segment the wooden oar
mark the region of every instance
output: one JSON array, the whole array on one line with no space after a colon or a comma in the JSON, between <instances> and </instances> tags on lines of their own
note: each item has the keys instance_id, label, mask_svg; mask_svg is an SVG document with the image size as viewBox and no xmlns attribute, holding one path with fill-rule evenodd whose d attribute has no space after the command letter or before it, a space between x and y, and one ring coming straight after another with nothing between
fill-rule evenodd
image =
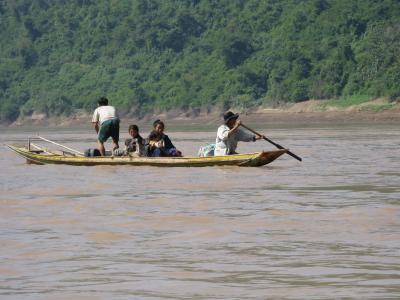
<instances>
[{"instance_id":1,"label":"wooden oar","mask_svg":"<svg viewBox=\"0 0 400 300\"><path fill-rule=\"evenodd\" d=\"M267 141L275 146L280 149L287 149L282 146L274 142L261 134L246 126L242 123L241 122L241 126L253 133L259 136L263 136L263 139ZM302 161L302 158L301 158L290 151L288 149L286 153L293 157L299 161Z\"/></svg>"},{"instance_id":2,"label":"wooden oar","mask_svg":"<svg viewBox=\"0 0 400 300\"><path fill-rule=\"evenodd\" d=\"M79 155L80 156L84 156L84 154L83 153L68 147L52 141L42 137L38 135L37 136L38 138L42 140L53 144L66 149L70 151Z\"/></svg>"}]
</instances>

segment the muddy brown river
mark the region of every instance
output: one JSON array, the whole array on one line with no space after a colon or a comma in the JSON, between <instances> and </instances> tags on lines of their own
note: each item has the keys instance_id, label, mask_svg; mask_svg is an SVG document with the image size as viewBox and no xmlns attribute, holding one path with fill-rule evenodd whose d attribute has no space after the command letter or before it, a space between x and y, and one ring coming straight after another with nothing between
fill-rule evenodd
<instances>
[{"instance_id":1,"label":"muddy brown river","mask_svg":"<svg viewBox=\"0 0 400 300\"><path fill-rule=\"evenodd\" d=\"M258 168L223 167L188 168L171 168L116 166L80 167L75 166L26 164L25 160L3 146L8 143L25 143L28 136L39 131L42 136L80 150L96 145L93 129L2 129L0 135L1 150L0 165L0 299L270 299L400 299L400 131L398 125L366 124L300 125L288 127L276 125L268 128L259 125L254 127L303 158L302 164L287 155L266 166ZM174 143L186 155L194 155L199 147L215 138L213 128L178 127L166 129ZM275 149L265 141L239 144L239 152Z\"/></svg>"}]
</instances>

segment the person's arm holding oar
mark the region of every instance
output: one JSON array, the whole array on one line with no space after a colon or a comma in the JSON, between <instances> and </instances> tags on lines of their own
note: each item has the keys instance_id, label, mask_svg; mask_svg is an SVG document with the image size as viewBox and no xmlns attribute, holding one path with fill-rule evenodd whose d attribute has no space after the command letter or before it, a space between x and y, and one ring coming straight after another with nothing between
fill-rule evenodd
<instances>
[{"instance_id":1,"label":"person's arm holding oar","mask_svg":"<svg viewBox=\"0 0 400 300\"><path fill-rule=\"evenodd\" d=\"M228 125L229 129L230 130L225 133L226 134L226 138L228 138L232 136L237 130L240 126L241 125L241 121L239 119L235 119L237 120L235 121L233 126L231 129Z\"/></svg>"},{"instance_id":2,"label":"person's arm holding oar","mask_svg":"<svg viewBox=\"0 0 400 300\"><path fill-rule=\"evenodd\" d=\"M280 149L286 149L282 146L274 142L268 138L261 134L246 126L242 123L240 123L242 127L248 130L261 138L262 138L275 146ZM296 159L300 161L302 161L302 158L301 158L295 154L288 150L287 150L287 154L288 154Z\"/></svg>"},{"instance_id":3,"label":"person's arm holding oar","mask_svg":"<svg viewBox=\"0 0 400 300\"><path fill-rule=\"evenodd\" d=\"M229 130L225 130L222 135L223 135L224 139L226 139L232 136L237 131L240 126L242 126L242 123L240 119L237 119L232 122L232 125L228 123L228 126ZM263 138L264 136L259 134L255 134L255 136L250 136L251 138L244 139L244 141L248 141L253 140L253 141L258 140ZM242 131L240 132L243 136L245 134L247 138L248 135Z\"/></svg>"},{"instance_id":4,"label":"person's arm holding oar","mask_svg":"<svg viewBox=\"0 0 400 300\"><path fill-rule=\"evenodd\" d=\"M254 142L261 139L265 138L264 136L258 133L251 132L254 134L251 134L243 130L241 130L239 129L237 133L237 139L241 141L248 142L252 141ZM241 126L243 126L241 120L237 118L236 123L237 128L239 128Z\"/></svg>"}]
</instances>

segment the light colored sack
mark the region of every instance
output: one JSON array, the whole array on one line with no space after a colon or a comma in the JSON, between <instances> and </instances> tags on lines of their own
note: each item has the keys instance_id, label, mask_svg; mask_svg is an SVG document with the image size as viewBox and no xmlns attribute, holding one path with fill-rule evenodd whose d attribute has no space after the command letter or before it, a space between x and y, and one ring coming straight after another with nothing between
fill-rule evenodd
<instances>
[{"instance_id":1,"label":"light colored sack","mask_svg":"<svg viewBox=\"0 0 400 300\"><path fill-rule=\"evenodd\" d=\"M215 146L215 144L207 144L207 145L200 147L199 151L198 152L198 156L201 157L207 157L214 156Z\"/></svg>"}]
</instances>

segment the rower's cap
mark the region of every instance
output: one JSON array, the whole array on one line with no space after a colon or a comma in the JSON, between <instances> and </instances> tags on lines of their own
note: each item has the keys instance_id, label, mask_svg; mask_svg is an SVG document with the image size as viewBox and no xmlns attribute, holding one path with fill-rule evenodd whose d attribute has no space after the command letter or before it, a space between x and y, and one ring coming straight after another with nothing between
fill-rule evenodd
<instances>
[{"instance_id":1,"label":"rower's cap","mask_svg":"<svg viewBox=\"0 0 400 300\"><path fill-rule=\"evenodd\" d=\"M239 115L238 113L234 114L233 112L229 111L225 113L223 117L224 117L224 120L225 124L232 119L236 119L240 116Z\"/></svg>"}]
</instances>

